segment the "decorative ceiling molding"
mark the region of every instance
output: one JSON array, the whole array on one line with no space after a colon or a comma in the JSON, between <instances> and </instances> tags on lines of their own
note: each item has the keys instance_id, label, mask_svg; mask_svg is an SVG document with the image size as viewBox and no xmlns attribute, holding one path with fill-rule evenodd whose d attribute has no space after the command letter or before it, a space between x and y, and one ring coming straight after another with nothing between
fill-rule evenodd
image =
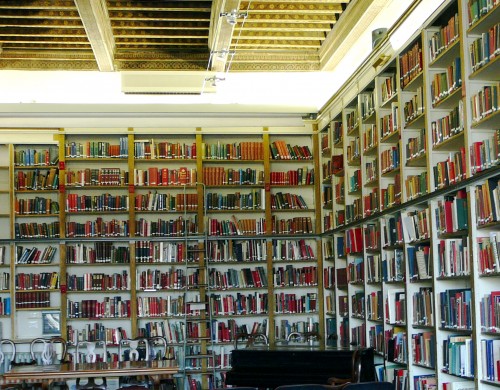
<instances>
[{"instance_id":1,"label":"decorative ceiling molding","mask_svg":"<svg viewBox=\"0 0 500 390\"><path fill-rule=\"evenodd\" d=\"M115 42L107 10L106 0L74 0L92 48L100 71L114 71L114 60Z\"/></svg>"}]
</instances>

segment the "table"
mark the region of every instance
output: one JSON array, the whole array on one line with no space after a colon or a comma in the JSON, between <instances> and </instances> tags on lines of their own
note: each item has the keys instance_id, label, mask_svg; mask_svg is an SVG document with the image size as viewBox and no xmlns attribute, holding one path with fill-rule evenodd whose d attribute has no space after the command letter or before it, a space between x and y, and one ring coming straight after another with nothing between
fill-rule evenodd
<instances>
[{"instance_id":1,"label":"table","mask_svg":"<svg viewBox=\"0 0 500 390\"><path fill-rule=\"evenodd\" d=\"M174 374L178 373L179 368L176 362L169 360L159 361L120 362L104 363L69 363L41 366L34 365L16 366L4 374L4 378L7 383L29 380L42 383L42 388L47 389L52 382L57 381L79 378L90 378L117 377L141 375L150 377L153 380L155 389L159 388L160 379L165 376L170 377Z\"/></svg>"}]
</instances>

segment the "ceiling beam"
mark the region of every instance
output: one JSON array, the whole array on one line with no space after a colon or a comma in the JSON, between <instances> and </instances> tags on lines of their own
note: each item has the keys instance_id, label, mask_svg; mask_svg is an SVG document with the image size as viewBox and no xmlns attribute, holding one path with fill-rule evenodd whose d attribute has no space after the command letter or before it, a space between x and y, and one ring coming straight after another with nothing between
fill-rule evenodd
<instances>
[{"instance_id":1,"label":"ceiling beam","mask_svg":"<svg viewBox=\"0 0 500 390\"><path fill-rule=\"evenodd\" d=\"M210 70L216 72L223 72L226 70L226 66L229 56L231 56L230 49L231 43L232 43L235 24L231 24L220 14L228 13L234 10L239 13L240 0L215 0L212 4L211 20L209 34L210 63L209 64Z\"/></svg>"},{"instance_id":2,"label":"ceiling beam","mask_svg":"<svg viewBox=\"0 0 500 390\"><path fill-rule=\"evenodd\" d=\"M97 62L100 71L114 71L114 56L115 44L112 30L106 6L106 0L74 0L81 18Z\"/></svg>"}]
</instances>

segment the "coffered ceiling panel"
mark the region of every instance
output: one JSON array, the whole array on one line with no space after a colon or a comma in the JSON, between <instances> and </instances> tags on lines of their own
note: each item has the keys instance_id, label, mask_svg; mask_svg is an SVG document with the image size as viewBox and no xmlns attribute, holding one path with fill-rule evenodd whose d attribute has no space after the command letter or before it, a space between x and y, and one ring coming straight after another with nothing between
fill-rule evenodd
<instances>
[{"instance_id":1,"label":"coffered ceiling panel","mask_svg":"<svg viewBox=\"0 0 500 390\"><path fill-rule=\"evenodd\" d=\"M230 67L232 71L299 71L320 69L320 50L328 36L336 32L334 27L351 0L291 0L287 1L263 0L254 1L236 0L138 0L132 1L110 0L30 0L25 1L1 0L0 5L0 69L85 70L117 71L126 70L226 70Z\"/></svg>"}]
</instances>

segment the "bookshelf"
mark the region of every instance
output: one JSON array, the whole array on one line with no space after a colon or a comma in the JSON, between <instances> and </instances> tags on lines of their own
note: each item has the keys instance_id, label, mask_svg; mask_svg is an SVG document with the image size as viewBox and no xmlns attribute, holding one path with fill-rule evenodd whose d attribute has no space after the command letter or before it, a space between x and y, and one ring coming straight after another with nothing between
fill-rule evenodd
<instances>
[{"instance_id":1,"label":"bookshelf","mask_svg":"<svg viewBox=\"0 0 500 390\"><path fill-rule=\"evenodd\" d=\"M21 321L42 322L47 315L58 317L62 336L68 340L71 354L78 341L104 340L112 359L116 358L119 339L127 337L164 335L170 343L169 356L180 361L183 374L205 386L210 383L221 385L224 372L230 368L230 352L235 344L260 343L323 345L324 325L320 319L325 315L322 271L321 218L318 214L322 204L317 174L320 170L318 138L309 123L305 129L241 128L237 138L216 129L171 130L138 128L130 129L60 129L50 143L2 145L0 167L0 197L5 198L0 215L4 235L1 239L3 273L0 282L0 299L12 301L10 311L0 317L5 335L23 343L25 334L9 334ZM337 146L338 155L343 155L343 148ZM32 308L32 294L38 307Z\"/></svg>"},{"instance_id":2,"label":"bookshelf","mask_svg":"<svg viewBox=\"0 0 500 390\"><path fill-rule=\"evenodd\" d=\"M440 389L455 388L497 389L500 383L496 375L498 332L496 326L498 285L498 225L495 213L498 202L498 55L496 37L500 9L497 1L444 1L417 31L396 51L390 38L373 52L353 76L322 110L317 126L332 139L346 140L354 134L352 110L358 110L362 151L360 159L363 215L359 220L346 219L346 224L325 224L322 237L324 252L334 254L325 258L324 276L325 290L334 306L327 301L328 313L336 314L337 320L325 315L325 326L335 323L340 343L355 344L365 340L380 355L379 375L394 381L396 389L419 389L428 384ZM358 254L350 239L357 228L362 230L362 244ZM356 285L355 269L365 271L364 281ZM334 153L333 143L330 152L322 156L322 163L330 162ZM348 166L341 179L348 183L351 177ZM377 194L379 209L374 208L372 201ZM323 207L323 218L327 219L330 209ZM346 206L352 202L346 190ZM364 290L364 317L361 294ZM357 108L353 105L357 94Z\"/></svg>"}]
</instances>

